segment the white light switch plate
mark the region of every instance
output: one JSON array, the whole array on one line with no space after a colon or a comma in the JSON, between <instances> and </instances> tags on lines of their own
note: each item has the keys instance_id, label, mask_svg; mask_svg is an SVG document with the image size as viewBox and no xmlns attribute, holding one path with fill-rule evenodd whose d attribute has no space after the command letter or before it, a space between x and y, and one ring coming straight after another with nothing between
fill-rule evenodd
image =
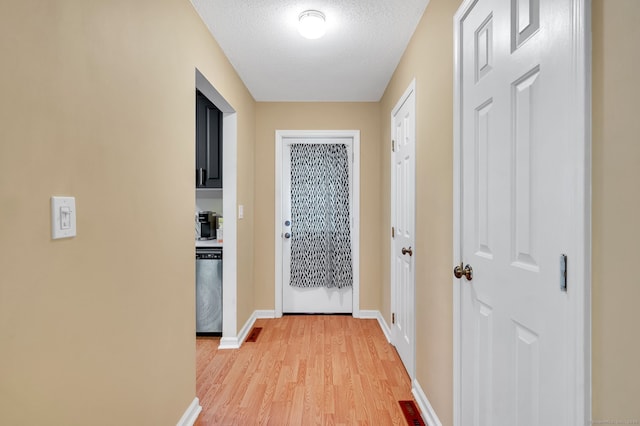
<instances>
[{"instance_id":1,"label":"white light switch plate","mask_svg":"<svg viewBox=\"0 0 640 426\"><path fill-rule=\"evenodd\" d=\"M53 196L51 199L51 216L52 238L53 239L67 238L76 236L76 216L75 197L67 197Z\"/></svg>"},{"instance_id":2,"label":"white light switch plate","mask_svg":"<svg viewBox=\"0 0 640 426\"><path fill-rule=\"evenodd\" d=\"M244 207L243 205L239 205L238 208L238 219L243 219L244 217Z\"/></svg>"}]
</instances>

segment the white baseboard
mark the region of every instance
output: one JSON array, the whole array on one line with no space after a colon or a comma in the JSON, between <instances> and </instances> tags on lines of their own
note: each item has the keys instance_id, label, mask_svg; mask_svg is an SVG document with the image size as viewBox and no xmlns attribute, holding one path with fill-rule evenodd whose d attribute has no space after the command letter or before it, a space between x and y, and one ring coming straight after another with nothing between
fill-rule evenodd
<instances>
[{"instance_id":1,"label":"white baseboard","mask_svg":"<svg viewBox=\"0 0 640 426\"><path fill-rule=\"evenodd\" d=\"M389 343L391 342L391 331L380 311L376 310L360 310L360 318L365 319L376 319L378 322L386 338Z\"/></svg>"},{"instance_id":2,"label":"white baseboard","mask_svg":"<svg viewBox=\"0 0 640 426\"><path fill-rule=\"evenodd\" d=\"M430 426L442 426L442 424L430 403L426 395L422 389L416 378L412 382L412 393L418 405L423 417L423 420Z\"/></svg>"},{"instance_id":3,"label":"white baseboard","mask_svg":"<svg viewBox=\"0 0 640 426\"><path fill-rule=\"evenodd\" d=\"M192 426L195 422L199 415L202 410L202 408L199 403L199 398L195 397L187 409L184 413L179 421L178 420L177 426Z\"/></svg>"},{"instance_id":4,"label":"white baseboard","mask_svg":"<svg viewBox=\"0 0 640 426\"><path fill-rule=\"evenodd\" d=\"M239 349L247 336L256 319L256 313L254 312L249 318L240 331L239 335L235 337L225 337L221 338L220 343L218 349Z\"/></svg>"},{"instance_id":5,"label":"white baseboard","mask_svg":"<svg viewBox=\"0 0 640 426\"><path fill-rule=\"evenodd\" d=\"M225 337L221 338L220 343L218 349L239 349L246 338L248 334L252 328L256 320L260 318L275 318L275 310L255 310L244 325L240 331L239 335L236 337Z\"/></svg>"},{"instance_id":6,"label":"white baseboard","mask_svg":"<svg viewBox=\"0 0 640 426\"><path fill-rule=\"evenodd\" d=\"M219 344L218 348L219 350L234 349L239 349L240 347L238 337L222 337Z\"/></svg>"}]
</instances>

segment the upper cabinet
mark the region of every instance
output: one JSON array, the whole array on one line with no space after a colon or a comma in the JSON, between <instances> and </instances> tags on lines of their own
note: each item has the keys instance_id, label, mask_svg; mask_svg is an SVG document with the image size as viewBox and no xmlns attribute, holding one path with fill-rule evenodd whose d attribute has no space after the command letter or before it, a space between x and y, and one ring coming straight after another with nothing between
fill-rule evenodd
<instances>
[{"instance_id":1,"label":"upper cabinet","mask_svg":"<svg viewBox=\"0 0 640 426\"><path fill-rule=\"evenodd\" d=\"M196 91L196 188L223 188L222 173L222 112L208 99L200 92L200 91Z\"/></svg>"}]
</instances>

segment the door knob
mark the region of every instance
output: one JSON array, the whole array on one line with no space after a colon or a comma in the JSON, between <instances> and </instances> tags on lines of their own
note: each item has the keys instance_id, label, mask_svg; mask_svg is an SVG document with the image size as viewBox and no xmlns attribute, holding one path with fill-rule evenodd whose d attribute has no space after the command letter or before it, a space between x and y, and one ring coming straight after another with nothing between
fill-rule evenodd
<instances>
[{"instance_id":1,"label":"door knob","mask_svg":"<svg viewBox=\"0 0 640 426\"><path fill-rule=\"evenodd\" d=\"M463 276L468 280L471 281L473 277L473 271L472 267L468 264L463 268L463 263L460 263L460 265L457 265L454 269L454 276L459 279Z\"/></svg>"},{"instance_id":2,"label":"door knob","mask_svg":"<svg viewBox=\"0 0 640 426\"><path fill-rule=\"evenodd\" d=\"M403 247L401 251L403 255L409 254L409 256L412 256L413 252L411 247L407 248L409 249Z\"/></svg>"}]
</instances>

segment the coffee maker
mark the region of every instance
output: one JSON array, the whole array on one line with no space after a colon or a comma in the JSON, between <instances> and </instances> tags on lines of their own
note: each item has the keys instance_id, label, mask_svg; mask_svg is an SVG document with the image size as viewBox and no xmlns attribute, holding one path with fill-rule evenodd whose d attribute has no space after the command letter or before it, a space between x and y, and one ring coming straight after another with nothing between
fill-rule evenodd
<instances>
[{"instance_id":1,"label":"coffee maker","mask_svg":"<svg viewBox=\"0 0 640 426\"><path fill-rule=\"evenodd\" d=\"M209 211L199 211L196 216L196 228L197 238L200 240L208 240L216 238L216 232L218 225L218 217L215 212Z\"/></svg>"}]
</instances>

